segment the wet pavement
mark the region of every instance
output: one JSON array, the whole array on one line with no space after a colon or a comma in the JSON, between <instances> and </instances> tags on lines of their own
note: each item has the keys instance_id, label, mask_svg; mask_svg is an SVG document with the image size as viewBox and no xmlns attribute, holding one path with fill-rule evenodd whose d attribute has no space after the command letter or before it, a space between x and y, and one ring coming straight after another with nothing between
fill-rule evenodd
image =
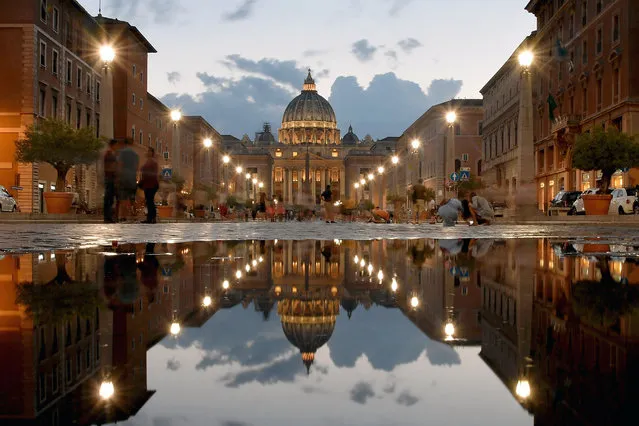
<instances>
[{"instance_id":1,"label":"wet pavement","mask_svg":"<svg viewBox=\"0 0 639 426\"><path fill-rule=\"evenodd\" d=\"M55 248L76 248L110 244L114 241L135 243L150 242L179 242L225 240L263 240L268 239L291 240L317 239L370 240L375 239L458 238L601 238L605 241L632 244L639 239L639 229L634 227L573 224L499 225L472 227L462 224L447 229L440 225L428 225L348 223L327 224L323 222L248 222L244 223L183 223L150 225L132 224L107 225L101 224L0 224L0 233L4 236L0 241L0 251L32 251Z\"/></svg>"}]
</instances>

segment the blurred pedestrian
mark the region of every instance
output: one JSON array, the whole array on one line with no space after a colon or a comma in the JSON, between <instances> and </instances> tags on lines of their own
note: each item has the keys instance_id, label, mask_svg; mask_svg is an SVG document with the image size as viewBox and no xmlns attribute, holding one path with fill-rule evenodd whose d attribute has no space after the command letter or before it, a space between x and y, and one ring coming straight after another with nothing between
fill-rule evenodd
<instances>
[{"instance_id":1,"label":"blurred pedestrian","mask_svg":"<svg viewBox=\"0 0 639 426\"><path fill-rule=\"evenodd\" d=\"M321 197L324 202L325 211L326 217L326 223L335 223L334 216L331 187L330 185L326 185L325 191L321 193Z\"/></svg>"},{"instance_id":2,"label":"blurred pedestrian","mask_svg":"<svg viewBox=\"0 0 639 426\"><path fill-rule=\"evenodd\" d=\"M119 208L119 215L120 221L124 221L127 215L131 213L134 205L137 191L137 175L139 164L139 156L131 146L132 142L129 138L124 140L124 148L118 152L118 162L117 185Z\"/></svg>"},{"instance_id":3,"label":"blurred pedestrian","mask_svg":"<svg viewBox=\"0 0 639 426\"><path fill-rule=\"evenodd\" d=\"M159 178L158 180L159 170L158 164L155 158L155 150L149 146L147 153L147 159L141 170L141 178L138 186L144 191L145 200L147 211L147 215L146 220L142 223L156 223L157 219L157 212L155 204L155 196L159 188Z\"/></svg>"},{"instance_id":4,"label":"blurred pedestrian","mask_svg":"<svg viewBox=\"0 0 639 426\"><path fill-rule=\"evenodd\" d=\"M109 141L108 148L103 157L104 187L103 213L104 215L104 223L114 223L117 221L114 217L113 206L115 202L116 196L117 159L116 148L117 141L113 139Z\"/></svg>"}]
</instances>

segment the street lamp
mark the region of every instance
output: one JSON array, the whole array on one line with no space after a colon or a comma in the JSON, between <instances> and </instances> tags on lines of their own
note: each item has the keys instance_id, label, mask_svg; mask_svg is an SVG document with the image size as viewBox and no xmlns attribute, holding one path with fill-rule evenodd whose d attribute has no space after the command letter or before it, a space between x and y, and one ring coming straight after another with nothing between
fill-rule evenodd
<instances>
[{"instance_id":1,"label":"street lamp","mask_svg":"<svg viewBox=\"0 0 639 426\"><path fill-rule=\"evenodd\" d=\"M414 151L418 150L421 144L419 140L417 139L413 139L411 142L411 146Z\"/></svg>"},{"instance_id":2,"label":"street lamp","mask_svg":"<svg viewBox=\"0 0 639 426\"><path fill-rule=\"evenodd\" d=\"M385 168L383 166L380 166L377 168L378 174L382 175L380 174L383 174L385 172Z\"/></svg>"},{"instance_id":3,"label":"street lamp","mask_svg":"<svg viewBox=\"0 0 639 426\"><path fill-rule=\"evenodd\" d=\"M180 332L181 331L181 327L179 323L175 322L173 322L170 326L170 332L173 336L177 336Z\"/></svg>"},{"instance_id":4,"label":"street lamp","mask_svg":"<svg viewBox=\"0 0 639 426\"><path fill-rule=\"evenodd\" d=\"M525 68L529 68L531 66L534 59L534 54L529 50L525 50L519 54L518 59L520 65Z\"/></svg>"},{"instance_id":5,"label":"street lamp","mask_svg":"<svg viewBox=\"0 0 639 426\"><path fill-rule=\"evenodd\" d=\"M114 386L112 382L110 381L105 381L100 384L99 393L100 398L104 400L108 400L112 398L115 392L114 391Z\"/></svg>"},{"instance_id":6,"label":"street lamp","mask_svg":"<svg viewBox=\"0 0 639 426\"><path fill-rule=\"evenodd\" d=\"M530 397L531 393L531 389L529 381L526 379L522 379L517 382L515 392L518 397L522 399L526 399Z\"/></svg>"},{"instance_id":7,"label":"street lamp","mask_svg":"<svg viewBox=\"0 0 639 426\"><path fill-rule=\"evenodd\" d=\"M108 68L110 64L114 61L115 57L116 56L115 51L112 46L108 45L102 45L99 50L99 54L101 61L102 61L105 68Z\"/></svg>"},{"instance_id":8,"label":"street lamp","mask_svg":"<svg viewBox=\"0 0 639 426\"><path fill-rule=\"evenodd\" d=\"M242 173L243 169L242 166L237 166L236 168L236 172L238 175Z\"/></svg>"},{"instance_id":9,"label":"street lamp","mask_svg":"<svg viewBox=\"0 0 639 426\"><path fill-rule=\"evenodd\" d=\"M366 184L366 180L362 178L359 183L362 185L365 185Z\"/></svg>"},{"instance_id":10,"label":"street lamp","mask_svg":"<svg viewBox=\"0 0 639 426\"><path fill-rule=\"evenodd\" d=\"M374 175L373 173L369 173L367 176L367 177L369 181L373 181L375 176Z\"/></svg>"},{"instance_id":11,"label":"street lamp","mask_svg":"<svg viewBox=\"0 0 639 426\"><path fill-rule=\"evenodd\" d=\"M447 171L450 173L456 172L456 152L455 139L456 133L455 128L455 124L457 120L457 114L453 110L446 112L445 118L450 130L450 138L451 144L450 148L451 152L449 156L447 153L446 158L447 162L450 162L452 157L452 168L450 163L448 167L447 166Z\"/></svg>"},{"instance_id":12,"label":"street lamp","mask_svg":"<svg viewBox=\"0 0 639 426\"><path fill-rule=\"evenodd\" d=\"M176 109L175 109L170 112L170 117L173 122L176 123L180 121L182 117L182 114L180 110Z\"/></svg>"},{"instance_id":13,"label":"street lamp","mask_svg":"<svg viewBox=\"0 0 639 426\"><path fill-rule=\"evenodd\" d=\"M206 149L211 148L213 144L213 142L211 138L206 138L203 140L203 144Z\"/></svg>"},{"instance_id":14,"label":"street lamp","mask_svg":"<svg viewBox=\"0 0 639 426\"><path fill-rule=\"evenodd\" d=\"M419 300L417 296L413 296L410 300L410 304L413 309L416 309L419 305Z\"/></svg>"},{"instance_id":15,"label":"street lamp","mask_svg":"<svg viewBox=\"0 0 639 426\"><path fill-rule=\"evenodd\" d=\"M205 296L203 299L202 305L203 307L207 307L211 306L212 302L212 300L210 296Z\"/></svg>"},{"instance_id":16,"label":"street lamp","mask_svg":"<svg viewBox=\"0 0 639 426\"><path fill-rule=\"evenodd\" d=\"M230 161L230 157L228 155L224 155L222 159L222 160L225 165L229 163Z\"/></svg>"},{"instance_id":17,"label":"street lamp","mask_svg":"<svg viewBox=\"0 0 639 426\"><path fill-rule=\"evenodd\" d=\"M450 111L446 113L446 117L445 117L448 124L451 125L455 123L457 118L457 114L453 111Z\"/></svg>"}]
</instances>

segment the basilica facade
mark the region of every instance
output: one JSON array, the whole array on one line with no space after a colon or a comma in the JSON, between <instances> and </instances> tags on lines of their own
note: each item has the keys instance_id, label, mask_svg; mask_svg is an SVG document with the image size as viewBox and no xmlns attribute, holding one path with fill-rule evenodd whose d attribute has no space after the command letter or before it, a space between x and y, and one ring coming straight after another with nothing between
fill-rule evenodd
<instances>
[{"instance_id":1,"label":"basilica facade","mask_svg":"<svg viewBox=\"0 0 639 426\"><path fill-rule=\"evenodd\" d=\"M386 181L386 176L377 172L378 168L387 164L395 151L396 138L388 138L378 141L358 139L351 126L341 138L335 113L329 102L317 92L310 69L300 94L291 101L284 112L277 139L272 132L271 125L266 122L261 132L255 134L254 141L245 136L242 140L229 136L223 136L223 149L231 160L223 172L223 180L229 194L233 194L242 199L252 199L260 192L265 192L267 196L287 204L320 204L320 196L327 184L331 186L334 201L357 200L366 199L380 206L384 204ZM355 184L363 180L367 182L356 189ZM262 183L260 188L254 187L254 182ZM374 179L369 179L371 174L375 175Z\"/></svg>"}]
</instances>

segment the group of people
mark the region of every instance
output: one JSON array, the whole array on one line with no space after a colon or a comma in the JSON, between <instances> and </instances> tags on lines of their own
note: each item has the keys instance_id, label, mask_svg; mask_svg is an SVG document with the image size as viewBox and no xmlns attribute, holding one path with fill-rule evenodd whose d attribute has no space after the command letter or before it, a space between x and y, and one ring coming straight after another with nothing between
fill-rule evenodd
<instances>
[{"instance_id":1,"label":"group of people","mask_svg":"<svg viewBox=\"0 0 639 426\"><path fill-rule=\"evenodd\" d=\"M133 149L131 140L126 139L123 146L118 150L118 140L111 140L103 157L104 183L105 187L104 194L104 223L126 222L128 215L135 215L135 202L138 189L142 190L144 194L147 214L144 223L156 223L157 211L155 204L155 196L159 188L159 167L155 157L154 148L148 147L146 162L140 167L140 160L138 155Z\"/></svg>"}]
</instances>

